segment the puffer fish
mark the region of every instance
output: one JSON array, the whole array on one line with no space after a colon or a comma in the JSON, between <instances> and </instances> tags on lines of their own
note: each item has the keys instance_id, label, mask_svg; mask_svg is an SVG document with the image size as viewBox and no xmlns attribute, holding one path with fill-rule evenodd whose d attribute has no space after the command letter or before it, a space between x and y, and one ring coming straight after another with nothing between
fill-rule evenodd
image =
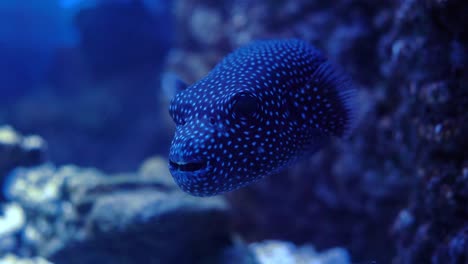
<instances>
[{"instance_id":1,"label":"puffer fish","mask_svg":"<svg viewBox=\"0 0 468 264\"><path fill-rule=\"evenodd\" d=\"M176 132L171 144L169 156L169 169L178 186L184 191L194 196L212 196L240 188L283 169L305 155L315 152L332 137L347 137L355 125L355 90L348 77L331 65L321 52L305 41L294 39L257 41L240 48L224 58L208 75L175 95L170 104L169 111L176 125Z\"/></svg>"}]
</instances>

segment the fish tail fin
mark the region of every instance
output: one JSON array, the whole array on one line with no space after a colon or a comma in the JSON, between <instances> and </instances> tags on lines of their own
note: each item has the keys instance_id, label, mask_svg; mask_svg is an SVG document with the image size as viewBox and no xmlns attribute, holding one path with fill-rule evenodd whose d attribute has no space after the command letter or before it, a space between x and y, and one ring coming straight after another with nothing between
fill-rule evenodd
<instances>
[{"instance_id":1,"label":"fish tail fin","mask_svg":"<svg viewBox=\"0 0 468 264\"><path fill-rule=\"evenodd\" d=\"M345 138L350 136L357 124L358 120L358 113L357 90L348 76L340 69L326 61L319 65L314 72L308 85L313 85L316 96L321 96L321 100L316 103L321 104L316 107L320 113L317 123L319 123L321 130L331 135Z\"/></svg>"}]
</instances>

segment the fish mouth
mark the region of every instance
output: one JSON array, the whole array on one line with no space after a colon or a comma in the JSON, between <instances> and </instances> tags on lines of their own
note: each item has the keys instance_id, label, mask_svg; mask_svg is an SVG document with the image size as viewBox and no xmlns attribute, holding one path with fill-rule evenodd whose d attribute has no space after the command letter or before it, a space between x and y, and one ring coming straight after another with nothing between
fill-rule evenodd
<instances>
[{"instance_id":1,"label":"fish mouth","mask_svg":"<svg viewBox=\"0 0 468 264\"><path fill-rule=\"evenodd\" d=\"M182 162L180 161L169 160L170 169L184 172L194 172L202 170L206 168L207 167L207 163L202 161Z\"/></svg>"}]
</instances>

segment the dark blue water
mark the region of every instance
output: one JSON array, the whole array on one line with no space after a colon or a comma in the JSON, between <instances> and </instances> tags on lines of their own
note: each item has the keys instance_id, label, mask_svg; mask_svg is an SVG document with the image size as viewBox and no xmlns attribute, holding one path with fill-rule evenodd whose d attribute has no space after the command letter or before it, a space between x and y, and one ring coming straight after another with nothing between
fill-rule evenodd
<instances>
[{"instance_id":1,"label":"dark blue water","mask_svg":"<svg viewBox=\"0 0 468 264\"><path fill-rule=\"evenodd\" d=\"M141 159L152 153L165 153L168 142L163 126L156 127L158 113L161 109L159 98L159 75L172 42L174 31L170 8L170 1L69 1L48 0L44 1L22 1L6 0L0 4L0 80L2 91L0 113L0 123L8 123L27 133L38 133L51 143L50 154L52 159L60 163L75 163L88 166L97 166L110 171L134 169Z\"/></svg>"}]
</instances>

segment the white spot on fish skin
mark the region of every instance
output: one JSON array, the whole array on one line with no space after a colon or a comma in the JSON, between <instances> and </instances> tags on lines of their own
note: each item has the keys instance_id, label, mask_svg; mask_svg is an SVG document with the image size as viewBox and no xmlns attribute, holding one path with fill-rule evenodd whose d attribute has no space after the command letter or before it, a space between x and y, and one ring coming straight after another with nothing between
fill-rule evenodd
<instances>
[{"instance_id":1,"label":"white spot on fish skin","mask_svg":"<svg viewBox=\"0 0 468 264\"><path fill-rule=\"evenodd\" d=\"M169 108L170 113L176 124L176 132L170 149L171 173L182 190L197 196L210 196L236 189L258 180L283 168L305 153L316 150L327 136L339 136L347 134L352 126L352 106L349 99L353 89L348 83L342 82L342 76L336 73L320 52L306 42L298 40L273 40L254 42L228 55L204 78L176 95Z\"/></svg>"}]
</instances>

